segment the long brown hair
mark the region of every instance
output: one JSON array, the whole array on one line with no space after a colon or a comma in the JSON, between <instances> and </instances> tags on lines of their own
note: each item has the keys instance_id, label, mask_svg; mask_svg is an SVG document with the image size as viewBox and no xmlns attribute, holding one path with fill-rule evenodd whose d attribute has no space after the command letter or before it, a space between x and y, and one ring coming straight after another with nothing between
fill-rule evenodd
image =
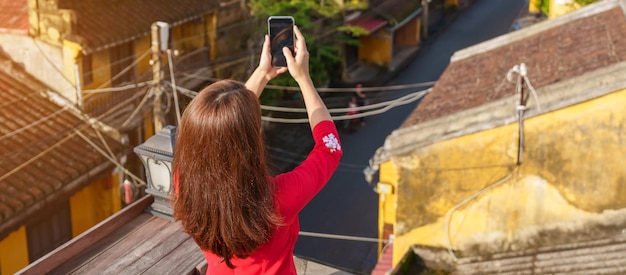
<instances>
[{"instance_id":1,"label":"long brown hair","mask_svg":"<svg viewBox=\"0 0 626 275\"><path fill-rule=\"evenodd\" d=\"M180 220L184 228L201 248L222 257L230 268L235 268L230 261L233 256L244 258L257 248L268 241L274 228L280 224L280 218L274 207L274 185L270 180L270 176L265 157L265 145L261 128L261 111L258 98L241 83L230 80L223 80L210 85L202 90L190 103L185 110L178 128L173 167L178 177L178 189L173 199L174 218Z\"/></svg>"}]
</instances>

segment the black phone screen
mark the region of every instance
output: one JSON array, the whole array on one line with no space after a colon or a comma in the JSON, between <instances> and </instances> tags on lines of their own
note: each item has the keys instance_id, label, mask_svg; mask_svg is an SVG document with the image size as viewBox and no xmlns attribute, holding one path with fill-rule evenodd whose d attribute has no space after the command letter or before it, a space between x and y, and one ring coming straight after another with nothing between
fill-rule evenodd
<instances>
[{"instance_id":1,"label":"black phone screen","mask_svg":"<svg viewBox=\"0 0 626 275\"><path fill-rule=\"evenodd\" d=\"M289 17L270 17L268 20L268 24L270 39L270 44L272 60L272 66L277 67L283 67L287 66L286 60L281 48L285 47L289 47L293 55L294 49L294 39L293 28L294 22L293 18Z\"/></svg>"}]
</instances>

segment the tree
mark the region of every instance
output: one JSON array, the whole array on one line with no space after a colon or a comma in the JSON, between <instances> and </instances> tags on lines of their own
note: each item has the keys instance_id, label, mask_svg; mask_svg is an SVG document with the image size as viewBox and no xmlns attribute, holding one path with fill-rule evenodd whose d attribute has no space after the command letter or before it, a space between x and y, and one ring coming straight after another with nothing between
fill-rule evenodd
<instances>
[{"instance_id":1,"label":"tree","mask_svg":"<svg viewBox=\"0 0 626 275\"><path fill-rule=\"evenodd\" d=\"M311 77L316 86L326 86L333 80L342 75L337 72L342 70L342 50L344 44L358 44L358 40L354 36L367 32L361 28L343 25L343 11L351 9L359 9L364 8L366 4L354 4L350 3L340 4L332 0L321 1L311 0L251 0L248 5L262 23L271 15L289 15L294 17L296 24L300 29L305 37L310 55L310 71ZM271 82L276 85L297 86L292 78L283 75L278 77ZM354 37L345 34L350 32Z\"/></svg>"}]
</instances>

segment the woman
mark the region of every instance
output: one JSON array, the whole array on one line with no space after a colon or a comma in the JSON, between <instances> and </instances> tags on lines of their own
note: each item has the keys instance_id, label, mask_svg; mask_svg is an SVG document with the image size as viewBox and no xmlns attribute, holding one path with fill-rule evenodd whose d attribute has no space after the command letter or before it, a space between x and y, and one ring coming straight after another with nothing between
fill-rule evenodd
<instances>
[{"instance_id":1,"label":"woman","mask_svg":"<svg viewBox=\"0 0 626 275\"><path fill-rule=\"evenodd\" d=\"M342 153L336 128L325 105L317 93L309 75L309 56L304 39L298 28L294 27L296 37L295 56L291 56L289 48L282 49L287 59L287 68L272 68L268 35L266 34L259 65L245 85L239 82L227 80L214 83L202 90L190 103L184 112L178 131L174 162L176 193L174 197L174 215L202 249L208 264L207 274L296 274L293 252L299 231L298 214L311 199L320 191L335 171ZM270 173L266 163L265 146L261 129L261 111L258 97L269 80L286 71L290 73L300 87L305 104L315 144L305 161L293 170L273 177Z\"/></svg>"}]
</instances>

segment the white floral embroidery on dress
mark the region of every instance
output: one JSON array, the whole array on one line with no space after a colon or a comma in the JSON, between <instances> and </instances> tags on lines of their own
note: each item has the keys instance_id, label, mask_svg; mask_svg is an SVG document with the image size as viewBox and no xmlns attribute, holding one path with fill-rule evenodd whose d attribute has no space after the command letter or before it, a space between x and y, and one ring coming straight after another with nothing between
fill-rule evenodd
<instances>
[{"instance_id":1,"label":"white floral embroidery on dress","mask_svg":"<svg viewBox=\"0 0 626 275\"><path fill-rule=\"evenodd\" d=\"M335 152L336 151L340 151L341 149L341 145L340 145L338 140L333 133L331 133L327 135L322 139L325 144L326 147L329 148L331 153Z\"/></svg>"}]
</instances>

